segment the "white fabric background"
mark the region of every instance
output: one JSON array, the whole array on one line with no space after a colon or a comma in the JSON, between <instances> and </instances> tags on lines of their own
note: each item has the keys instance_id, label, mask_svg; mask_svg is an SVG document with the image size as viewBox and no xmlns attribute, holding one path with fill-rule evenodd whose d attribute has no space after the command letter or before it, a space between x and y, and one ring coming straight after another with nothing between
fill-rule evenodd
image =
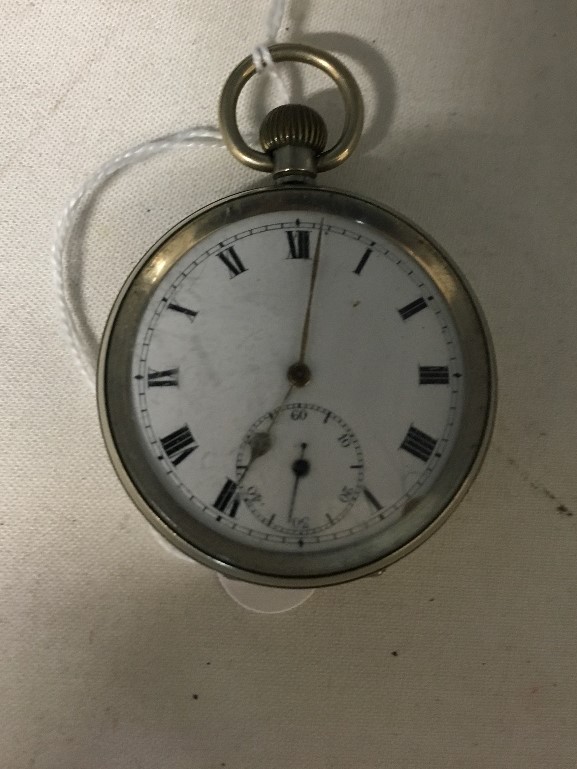
<instances>
[{"instance_id":1,"label":"white fabric background","mask_svg":"<svg viewBox=\"0 0 577 769\"><path fill-rule=\"evenodd\" d=\"M296 612L271 617L248 614L229 600L210 571L171 556L158 543L121 488L105 457L93 399L59 334L48 262L54 222L72 190L103 160L140 140L197 123L214 123L218 94L228 72L264 34L264 3L186 0L1 0L3 39L0 54L2 99L0 340L2 352L0 495L0 768L5 769L258 769L266 767L484 769L574 769L576 763L577 561L576 258L577 26L572 2L527 0L292 1L282 37L324 46L343 56L358 77L367 98L369 124L358 154L326 180L381 200L418 221L454 255L481 300L493 333L500 375L500 403L494 440L480 477L459 510L434 538L381 577L318 592ZM100 332L114 295L134 262L169 226L204 203L255 182L256 176L216 149L183 149L129 171L109 184L92 212L85 239L86 268L78 278L91 321ZM335 97L314 81L321 110L338 110Z\"/></svg>"}]
</instances>

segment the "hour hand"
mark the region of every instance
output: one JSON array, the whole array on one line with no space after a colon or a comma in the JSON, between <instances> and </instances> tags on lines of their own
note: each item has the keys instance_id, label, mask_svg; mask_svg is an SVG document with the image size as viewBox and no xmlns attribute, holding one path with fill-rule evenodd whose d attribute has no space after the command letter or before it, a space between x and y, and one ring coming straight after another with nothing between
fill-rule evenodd
<instances>
[{"instance_id":1,"label":"hour hand","mask_svg":"<svg viewBox=\"0 0 577 769\"><path fill-rule=\"evenodd\" d=\"M268 452L272 445L272 438L269 431L260 431L262 432L257 432L250 438L249 445L251 450L250 461L251 462L262 456Z\"/></svg>"},{"instance_id":2,"label":"hour hand","mask_svg":"<svg viewBox=\"0 0 577 769\"><path fill-rule=\"evenodd\" d=\"M252 435L248 442L251 452L248 464L249 468L253 461L266 454L271 448L273 444L273 439L271 435L271 431L283 405L285 404L293 389L293 385L291 384L277 409L272 414L271 420L267 429L259 431Z\"/></svg>"}]
</instances>

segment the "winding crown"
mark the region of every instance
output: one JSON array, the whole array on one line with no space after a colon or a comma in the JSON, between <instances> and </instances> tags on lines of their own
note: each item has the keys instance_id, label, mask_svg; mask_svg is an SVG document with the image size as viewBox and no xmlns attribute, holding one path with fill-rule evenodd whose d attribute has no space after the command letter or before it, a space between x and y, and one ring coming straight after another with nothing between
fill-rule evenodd
<instances>
[{"instance_id":1,"label":"winding crown","mask_svg":"<svg viewBox=\"0 0 577 769\"><path fill-rule=\"evenodd\" d=\"M286 104L276 108L267 114L260 128L260 143L265 153L269 154L282 147L287 146L305 147L311 149L317 156L324 150L327 140L327 129L323 119L315 110L304 105L294 104Z\"/></svg>"}]
</instances>

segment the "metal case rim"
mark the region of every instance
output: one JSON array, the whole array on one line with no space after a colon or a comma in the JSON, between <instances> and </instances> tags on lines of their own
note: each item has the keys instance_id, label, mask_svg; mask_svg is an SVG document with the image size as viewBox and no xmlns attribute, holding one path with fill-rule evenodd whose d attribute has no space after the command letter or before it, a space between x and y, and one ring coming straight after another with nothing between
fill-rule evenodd
<instances>
[{"instance_id":1,"label":"metal case rim","mask_svg":"<svg viewBox=\"0 0 577 769\"><path fill-rule=\"evenodd\" d=\"M274 187L261 187L237 193L214 202L190 215L169 230L142 258L131 272L118 295L108 318L102 340L97 371L97 395L99 419L106 448L118 477L134 503L147 519L169 542L194 559L223 573L228 577L275 587L308 588L337 584L380 572L419 546L444 523L463 498L478 473L487 450L495 418L496 404L496 370L494 353L486 322L475 296L461 272L439 245L406 217L370 199L329 187L285 185ZM153 500L146 500L126 466L130 461L120 453L110 412L119 410L111 402L118 394L113 393L114 365L109 365L109 355L118 356L118 349L113 345L115 325L127 297L134 290L137 278L143 275L153 259L178 236L194 230L194 225L237 204L250 203L264 211L271 211L271 196L279 196L273 210L288 210L308 207L294 204L299 197L325 198L325 203L335 196L358 212L364 208L372 227L375 219L385 222L399 237L398 244L423 267L423 259L440 272L434 281L450 307L459 331L459 317L455 317L455 307L461 313L465 307L468 314L465 325L472 324L476 333L475 350L467 349L466 353L473 356L483 380L476 382L477 398L472 398L479 413L473 415L476 424L475 435L469 436L471 459L466 473L459 472L459 482L453 486L451 498L428 524L411 539L390 553L357 567L328 573L306 574L271 573L270 569L258 569L258 557L252 568L232 563L217 555L208 553L188 541L163 520L153 506ZM165 272L195 243L206 237L206 233L196 241L184 238L184 250L173 252ZM459 303L447 295L448 289L438 284L449 279L452 291L457 287ZM233 219L239 221L258 212L251 210ZM149 282L149 294L161 276ZM145 307L147 298L143 295L138 299ZM132 351L127 347L123 354L130 356ZM396 238L382 226L388 237ZM440 478L448 474L446 468Z\"/></svg>"}]
</instances>

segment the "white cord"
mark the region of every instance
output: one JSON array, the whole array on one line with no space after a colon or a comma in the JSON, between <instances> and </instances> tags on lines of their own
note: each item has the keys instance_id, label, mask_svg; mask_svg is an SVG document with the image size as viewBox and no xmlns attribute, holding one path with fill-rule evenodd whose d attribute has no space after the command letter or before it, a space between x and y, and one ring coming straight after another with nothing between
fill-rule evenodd
<instances>
[{"instance_id":1,"label":"white cord","mask_svg":"<svg viewBox=\"0 0 577 769\"><path fill-rule=\"evenodd\" d=\"M65 266L66 256L74 241L75 230L84 206L87 202L109 178L121 170L159 153L182 146L203 145L224 146L221 134L217 128L197 126L151 140L131 148L106 162L88 178L70 199L57 223L51 251L51 261L58 308L67 342L78 365L94 391L97 355L79 319L81 313L65 285ZM286 86L276 70L268 46L275 41L279 32L285 8L285 0L271 0L267 17L267 44L257 45L252 54L257 72L268 71L273 77L278 87L282 99L286 102L290 100Z\"/></svg>"},{"instance_id":2,"label":"white cord","mask_svg":"<svg viewBox=\"0 0 577 769\"><path fill-rule=\"evenodd\" d=\"M79 219L80 207L101 187L104 182L120 170L161 152L181 146L206 143L223 146L222 137L218 129L210 127L195 127L140 144L107 161L87 179L69 201L57 224L55 236L51 251L52 266L57 302L62 324L68 343L77 363L94 390L97 355L78 320L78 311L65 288L64 273L65 257L73 240L74 231Z\"/></svg>"},{"instance_id":3,"label":"white cord","mask_svg":"<svg viewBox=\"0 0 577 769\"><path fill-rule=\"evenodd\" d=\"M271 44L277 39L284 14L286 4L285 0L272 0L267 17L267 44Z\"/></svg>"},{"instance_id":4,"label":"white cord","mask_svg":"<svg viewBox=\"0 0 577 769\"><path fill-rule=\"evenodd\" d=\"M269 12L267 18L267 43L255 46L252 56L255 67L258 73L261 74L265 71L271 75L277 86L282 101L286 103L290 101L290 97L286 85L279 72L273 60L268 46L276 40L280 29L285 8L285 0L273 0L269 8Z\"/></svg>"}]
</instances>

